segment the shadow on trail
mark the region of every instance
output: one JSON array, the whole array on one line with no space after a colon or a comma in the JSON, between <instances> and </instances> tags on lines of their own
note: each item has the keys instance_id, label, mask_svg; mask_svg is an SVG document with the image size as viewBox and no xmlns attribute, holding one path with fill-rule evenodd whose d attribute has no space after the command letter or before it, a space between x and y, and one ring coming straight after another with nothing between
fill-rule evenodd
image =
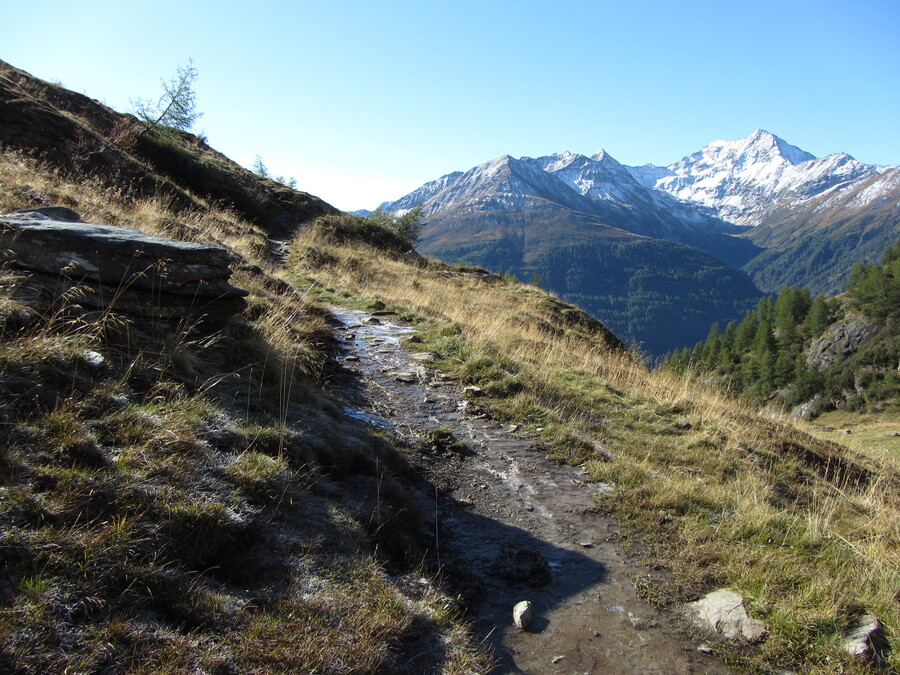
<instances>
[{"instance_id":1,"label":"shadow on trail","mask_svg":"<svg viewBox=\"0 0 900 675\"><path fill-rule=\"evenodd\" d=\"M531 600L535 609L535 621L524 633L543 634L550 629L552 612L557 606L572 601L600 603L599 596L588 591L607 581L607 569L604 564L579 552L557 546L548 541L537 538L525 530L464 509L457 505L445 504L441 532L449 538L441 561L453 582L454 590L461 594L473 608L472 619L477 630L490 643L501 662L504 672L522 672L516 665L515 653L506 642L506 634L512 630L512 608L522 600ZM542 570L542 564L547 566L546 577Z\"/></svg>"}]
</instances>

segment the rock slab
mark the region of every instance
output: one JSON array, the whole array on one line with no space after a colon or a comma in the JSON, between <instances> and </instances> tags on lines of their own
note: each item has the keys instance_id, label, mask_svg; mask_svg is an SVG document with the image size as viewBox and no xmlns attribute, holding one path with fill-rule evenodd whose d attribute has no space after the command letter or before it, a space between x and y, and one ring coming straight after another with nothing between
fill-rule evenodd
<instances>
[{"instance_id":1,"label":"rock slab","mask_svg":"<svg viewBox=\"0 0 900 675\"><path fill-rule=\"evenodd\" d=\"M76 212L64 207L44 207L0 215L0 248L7 263L31 274L21 285L19 296L24 303L47 309L65 293L81 306L102 310L109 309L152 318L179 319L204 316L221 320L243 309L248 292L229 283L234 254L220 247L153 236L137 230L114 226L85 223Z\"/></svg>"},{"instance_id":2,"label":"rock slab","mask_svg":"<svg viewBox=\"0 0 900 675\"><path fill-rule=\"evenodd\" d=\"M853 354L882 330L883 326L861 317L853 317L834 325L821 337L813 342L808 350L807 365L826 369L844 360Z\"/></svg>"},{"instance_id":3,"label":"rock slab","mask_svg":"<svg viewBox=\"0 0 900 675\"><path fill-rule=\"evenodd\" d=\"M768 632L764 622L750 618L746 611L742 595L728 589L718 589L699 600L686 605L687 614L698 627L708 630L731 642L757 643L763 640Z\"/></svg>"}]
</instances>

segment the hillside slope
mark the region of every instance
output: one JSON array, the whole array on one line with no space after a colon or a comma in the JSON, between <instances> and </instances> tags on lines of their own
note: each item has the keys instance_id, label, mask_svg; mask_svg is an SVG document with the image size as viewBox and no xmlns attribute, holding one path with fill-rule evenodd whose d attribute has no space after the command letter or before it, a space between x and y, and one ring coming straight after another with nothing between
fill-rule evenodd
<instances>
[{"instance_id":1,"label":"hillside slope","mask_svg":"<svg viewBox=\"0 0 900 675\"><path fill-rule=\"evenodd\" d=\"M274 236L287 237L303 222L337 210L318 198L258 176L233 162L207 145L205 140L187 132L159 127L142 134L143 126L135 116L119 113L88 97L34 77L0 60L0 147L35 154L70 176L92 176L137 198L166 197L177 214L211 205L233 209L244 218Z\"/></svg>"},{"instance_id":2,"label":"hillside slope","mask_svg":"<svg viewBox=\"0 0 900 675\"><path fill-rule=\"evenodd\" d=\"M0 671L7 673L62 672L398 672L484 673L493 661L463 621L458 603L422 575L437 576L429 539L416 538L425 517L409 491L409 466L398 444L344 414L324 385L334 365L335 341L328 313L274 273L270 236L284 235L308 217L334 211L315 198L257 178L201 146L193 136L162 130L161 166L134 152L104 151L95 162L70 149L111 113L88 99L4 70L1 134L40 156L0 146L0 212L54 204L75 207L85 221L215 246L218 258L234 258L231 283L248 291L245 308L221 324L167 308L153 282L170 268L170 260L135 263L109 293L89 294L79 272L93 270L107 283L111 266L127 271L132 261L56 242L46 229L43 249L61 276L32 272L17 241L6 248L0 278L0 598ZM189 280L203 277L210 254L181 270ZM210 191L181 181L178 172L210 181ZM31 92L12 92L11 79ZM73 102L86 106L74 119Z\"/></svg>"},{"instance_id":3,"label":"hillside slope","mask_svg":"<svg viewBox=\"0 0 900 675\"><path fill-rule=\"evenodd\" d=\"M465 441L442 433L410 448L384 427L349 416L336 324L327 304L361 305L412 327L406 346L420 351L432 374L467 398L452 413L472 415L487 432L501 424L533 440L534 450L582 470L578 485L597 491L596 507L621 521L641 571L630 578L639 592L664 612L725 585L742 593L751 616L766 622L770 634L756 646L711 642L708 649L749 672L865 673L878 661L897 669L900 622L898 554L900 490L896 470L835 443L817 441L782 422L766 418L697 380L647 371L599 321L542 290L474 268L456 268L423 258L372 223L333 213L298 228L285 261L270 256L272 236L281 236L302 218L288 207L313 199L261 180L252 203L278 205L288 220L266 219L264 210L211 207L222 194L189 192L130 155L121 157L133 186L77 162L57 165L50 146L44 160L4 147L0 153L0 212L42 204L67 204L90 221L215 245L235 255L231 283L247 290L246 307L218 327L188 321L142 320L118 310L116 293L98 311L79 292L56 293L46 311L37 311L19 292L28 273L5 267L0 280L0 524L0 670L7 672L173 672L484 673L493 664L483 646L494 625L476 635L461 616L481 591L469 569L445 569L440 554L455 543L444 514L421 504L441 488L411 469L422 454L434 454L434 466L452 474L455 461L466 461ZM860 620L872 616L882 623L862 658L846 652L843 638ZM65 282L96 255L88 254L58 261ZM193 136L165 136L186 163L192 155ZM162 198L136 196L143 175L167 189ZM588 639L576 645L581 652L619 647ZM69 116L41 113L50 133ZM470 583L468 595L450 595L454 577ZM23 96L26 112L50 102ZM492 473L470 488L490 491ZM6 99L5 116L20 104Z\"/></svg>"},{"instance_id":4,"label":"hillside slope","mask_svg":"<svg viewBox=\"0 0 900 675\"><path fill-rule=\"evenodd\" d=\"M349 302L395 312L420 327L410 346L423 351L432 367L441 368L479 392L472 401L482 413L535 434L552 457L584 467L589 479L611 486L597 506L629 523L654 571L637 579L638 586L659 605L671 607L723 584L750 596L753 615L765 619L772 633L761 647L725 656L753 671L784 669L817 673L864 672L869 667L841 653L842 634L865 612L884 622L888 643L896 644L897 604L891 599L900 580L897 558L897 512L900 489L896 465L881 465L837 444L815 440L781 421L770 420L699 380L646 369L622 351L604 348L602 335L593 336L588 322L567 310L540 290L465 267L453 269L331 238L328 228L312 227L299 234L289 266L298 284L312 286L323 300Z\"/></svg>"}]
</instances>

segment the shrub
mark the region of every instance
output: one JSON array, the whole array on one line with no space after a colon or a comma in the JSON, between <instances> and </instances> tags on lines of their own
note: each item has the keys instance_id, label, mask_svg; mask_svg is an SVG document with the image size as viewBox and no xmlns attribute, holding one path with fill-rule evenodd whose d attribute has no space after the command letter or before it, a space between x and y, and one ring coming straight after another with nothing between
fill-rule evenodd
<instances>
[{"instance_id":1,"label":"shrub","mask_svg":"<svg viewBox=\"0 0 900 675\"><path fill-rule=\"evenodd\" d=\"M315 225L327 238L336 243L342 243L350 241L359 241L383 250L405 253L413 251L413 242L408 235L401 234L400 229L394 227L388 222L384 220L377 220L349 214L323 216L316 221Z\"/></svg>"}]
</instances>

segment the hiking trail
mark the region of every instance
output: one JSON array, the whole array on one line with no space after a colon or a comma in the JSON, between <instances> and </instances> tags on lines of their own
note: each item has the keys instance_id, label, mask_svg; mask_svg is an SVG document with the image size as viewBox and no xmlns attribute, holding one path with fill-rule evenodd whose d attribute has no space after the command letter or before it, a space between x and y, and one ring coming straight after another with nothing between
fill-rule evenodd
<instances>
[{"instance_id":1,"label":"hiking trail","mask_svg":"<svg viewBox=\"0 0 900 675\"><path fill-rule=\"evenodd\" d=\"M347 414L427 448L435 429L448 430L469 449L441 448L439 443L408 458L422 479L417 489L424 513L433 515L432 544L440 564L468 601L471 622L494 650L501 664L496 672L537 674L682 673L736 673L713 655L697 651L697 644L678 631L679 618L657 609L638 596L630 580L648 573L623 550L618 523L595 510L595 497L609 486L588 483L580 469L555 463L536 447L537 436L513 424L505 426L477 407L477 400L467 399L460 384L428 367L429 355L408 351L400 342L415 331L386 317L332 306L342 347L339 362L354 375L343 391ZM527 631L513 627L512 608L521 600L533 602L537 619Z\"/></svg>"}]
</instances>

